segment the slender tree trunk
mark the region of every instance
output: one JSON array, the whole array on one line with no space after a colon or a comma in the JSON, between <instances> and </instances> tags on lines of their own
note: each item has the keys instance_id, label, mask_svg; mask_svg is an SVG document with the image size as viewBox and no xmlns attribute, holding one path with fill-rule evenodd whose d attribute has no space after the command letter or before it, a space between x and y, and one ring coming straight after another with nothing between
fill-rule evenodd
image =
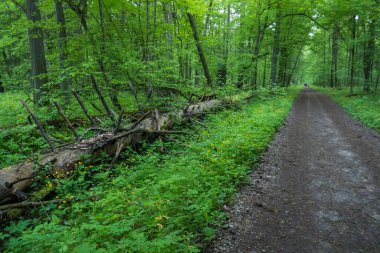
<instances>
[{"instance_id":1,"label":"slender tree trunk","mask_svg":"<svg viewBox=\"0 0 380 253\"><path fill-rule=\"evenodd\" d=\"M331 79L331 86L333 87L337 87L339 86L338 79L338 72L337 74L338 68L338 63L339 43L339 25L337 24L335 24L333 29L332 38L332 59L331 74L332 72Z\"/></svg>"},{"instance_id":2,"label":"slender tree trunk","mask_svg":"<svg viewBox=\"0 0 380 253\"><path fill-rule=\"evenodd\" d=\"M295 62L291 71L287 78L286 83L289 84L290 84L292 77L297 66L299 61L299 59L301 55L303 47L301 47L298 52L296 57Z\"/></svg>"},{"instance_id":3,"label":"slender tree trunk","mask_svg":"<svg viewBox=\"0 0 380 253\"><path fill-rule=\"evenodd\" d=\"M98 59L98 63L102 73L103 79L105 83L110 90L109 94L111 101L112 105L120 111L122 111L123 110L121 105L117 97L117 93L115 85L111 84L107 75L106 65L104 60L105 52L106 45L104 44L106 43L105 28L103 9L103 2L102 0L98 0L99 16L101 32L102 39L101 44L101 53L99 58Z\"/></svg>"},{"instance_id":4,"label":"slender tree trunk","mask_svg":"<svg viewBox=\"0 0 380 253\"><path fill-rule=\"evenodd\" d=\"M354 94L353 93L354 80L355 68L355 47L356 41L355 43L356 37L356 16L355 14L352 18L352 35L351 56L351 60L350 79L350 95Z\"/></svg>"},{"instance_id":5,"label":"slender tree trunk","mask_svg":"<svg viewBox=\"0 0 380 253\"><path fill-rule=\"evenodd\" d=\"M286 75L287 67L287 63L289 55L288 50L288 48L284 46L282 46L280 50L279 65L278 75L277 79L277 83L281 85L281 86L285 86L286 84L286 79L287 73Z\"/></svg>"},{"instance_id":6,"label":"slender tree trunk","mask_svg":"<svg viewBox=\"0 0 380 253\"><path fill-rule=\"evenodd\" d=\"M32 83L34 98L34 103L39 104L42 97L42 91L44 90L44 86L48 80L46 75L47 73L44 44L43 33L42 29L37 22L41 22L41 17L40 12L37 6L38 1L32 0L25 0L27 18L32 23L32 27L28 27L29 38L30 54L31 58L32 74Z\"/></svg>"},{"instance_id":7,"label":"slender tree trunk","mask_svg":"<svg viewBox=\"0 0 380 253\"><path fill-rule=\"evenodd\" d=\"M209 24L210 14L212 8L213 2L213 0L210 0L209 2L208 11L206 15L206 17L203 30L203 36L206 36L207 34Z\"/></svg>"},{"instance_id":8,"label":"slender tree trunk","mask_svg":"<svg viewBox=\"0 0 380 253\"><path fill-rule=\"evenodd\" d=\"M192 14L188 13L187 12L188 19L190 23L194 39L196 44L197 50L203 69L207 84L210 86L212 85L212 80L208 67L204 52L203 51L201 43L197 30L194 18L193 18Z\"/></svg>"},{"instance_id":9,"label":"slender tree trunk","mask_svg":"<svg viewBox=\"0 0 380 253\"><path fill-rule=\"evenodd\" d=\"M231 4L228 4L227 11L227 17L226 24L227 22L226 29L225 47L225 51L224 58L225 62L227 62L229 51L230 32L231 12Z\"/></svg>"},{"instance_id":10,"label":"slender tree trunk","mask_svg":"<svg viewBox=\"0 0 380 253\"><path fill-rule=\"evenodd\" d=\"M280 44L280 33L281 19L280 2L281 1L277 0L276 9L276 18L274 35L272 52L271 63L270 83L270 86L272 89L276 82L277 74L277 65L279 52Z\"/></svg>"},{"instance_id":11,"label":"slender tree trunk","mask_svg":"<svg viewBox=\"0 0 380 253\"><path fill-rule=\"evenodd\" d=\"M322 79L323 77L322 82L322 87L325 87L326 85L327 80L326 79L327 74L326 71L326 63L327 65L326 58L326 31L324 31L324 37L323 42L324 40L323 51L323 68Z\"/></svg>"},{"instance_id":12,"label":"slender tree trunk","mask_svg":"<svg viewBox=\"0 0 380 253\"><path fill-rule=\"evenodd\" d=\"M173 8L172 3L162 3L163 5L163 10L165 23L169 24L168 25L173 23ZM173 55L173 43L174 45L173 38L173 34L172 29L167 28L165 32L166 35L167 45L168 50L170 59L172 59Z\"/></svg>"},{"instance_id":13,"label":"slender tree trunk","mask_svg":"<svg viewBox=\"0 0 380 253\"><path fill-rule=\"evenodd\" d=\"M265 55L264 60L263 75L263 81L262 86L265 87L266 85L266 77L267 61L267 55Z\"/></svg>"},{"instance_id":14,"label":"slender tree trunk","mask_svg":"<svg viewBox=\"0 0 380 253\"><path fill-rule=\"evenodd\" d=\"M369 26L367 36L364 42L363 64L364 80L365 78L363 89L365 91L370 91L370 86L372 73L374 57L375 47L376 25L376 20L372 19L369 24ZM363 29L365 33L365 24L363 24Z\"/></svg>"},{"instance_id":15,"label":"slender tree trunk","mask_svg":"<svg viewBox=\"0 0 380 253\"><path fill-rule=\"evenodd\" d=\"M55 9L56 21L58 25L57 32L58 42L59 60L61 71L61 76L62 80L60 85L63 96L64 103L67 104L70 102L70 89L71 83L70 79L66 78L63 73L67 66L68 51L67 44L67 36L65 20L64 12L61 0L55 0Z\"/></svg>"},{"instance_id":16,"label":"slender tree trunk","mask_svg":"<svg viewBox=\"0 0 380 253\"><path fill-rule=\"evenodd\" d=\"M380 60L378 66L378 71L375 85L373 95L376 96L379 83L380 79Z\"/></svg>"},{"instance_id":17,"label":"slender tree trunk","mask_svg":"<svg viewBox=\"0 0 380 253\"><path fill-rule=\"evenodd\" d=\"M261 10L261 6L260 2L258 2L257 7L256 20L257 28L257 32L253 48L253 54L252 58L253 66L253 70L251 82L251 86L255 89L257 88L257 83L258 83L257 79L258 73L258 58L259 56L261 43L264 37L265 32L266 30L265 26L268 19L268 15L265 20L264 24L261 24L261 14L262 14Z\"/></svg>"},{"instance_id":18,"label":"slender tree trunk","mask_svg":"<svg viewBox=\"0 0 380 253\"><path fill-rule=\"evenodd\" d=\"M144 60L149 62L150 60L150 35L151 31L150 22L150 1L148 0L146 0L146 36L145 47L145 51Z\"/></svg>"}]
</instances>

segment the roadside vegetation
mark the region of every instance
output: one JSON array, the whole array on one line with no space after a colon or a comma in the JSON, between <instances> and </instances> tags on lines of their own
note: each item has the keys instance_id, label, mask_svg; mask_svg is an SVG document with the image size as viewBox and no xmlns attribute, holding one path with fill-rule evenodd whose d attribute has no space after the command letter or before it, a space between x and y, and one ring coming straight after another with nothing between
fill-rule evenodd
<instances>
[{"instance_id":1,"label":"roadside vegetation","mask_svg":"<svg viewBox=\"0 0 380 253\"><path fill-rule=\"evenodd\" d=\"M260 159L261 154L266 148L271 138L286 116L299 89L294 87L286 89L276 89L274 93L263 90L254 98L240 108L231 108L214 115L208 115L203 123L207 128L200 125L194 125L187 136L173 138L168 142L156 142L140 154L130 150L123 155L123 159L111 170L107 170L107 163L99 164L77 164L77 169L65 179L53 178L41 178L47 188L53 188L52 194L68 199L66 204L48 205L32 210L27 218L12 222L0 233L0 238L5 241L4 252L172 252L198 252L203 243L213 238L216 230L225 218L222 207L231 197L250 171Z\"/></svg>"},{"instance_id":2,"label":"roadside vegetation","mask_svg":"<svg viewBox=\"0 0 380 253\"><path fill-rule=\"evenodd\" d=\"M349 91L346 89L334 89L330 88L314 87L315 89L328 94L338 103L350 114L355 118L360 121L368 127L373 129L380 133L380 94L374 95L373 93L363 92L361 88L355 89L352 96L349 95Z\"/></svg>"}]
</instances>

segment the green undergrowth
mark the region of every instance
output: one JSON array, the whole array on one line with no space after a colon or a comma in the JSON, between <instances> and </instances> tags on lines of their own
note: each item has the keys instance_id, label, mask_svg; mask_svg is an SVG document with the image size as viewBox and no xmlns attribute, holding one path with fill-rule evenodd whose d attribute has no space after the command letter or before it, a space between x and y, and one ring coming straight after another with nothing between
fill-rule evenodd
<instances>
[{"instance_id":1,"label":"green undergrowth","mask_svg":"<svg viewBox=\"0 0 380 253\"><path fill-rule=\"evenodd\" d=\"M358 88L354 90L354 96L349 96L349 92L348 88L342 89L338 89L324 88L316 87L316 89L325 93L329 95L338 103L350 114L359 121L363 122L366 126L375 130L380 133L380 93L376 97L372 94L363 92L362 90Z\"/></svg>"},{"instance_id":2,"label":"green undergrowth","mask_svg":"<svg viewBox=\"0 0 380 253\"><path fill-rule=\"evenodd\" d=\"M54 187L58 198L72 199L72 204L48 205L31 211L30 218L13 222L0 233L0 240L4 239L4 252L188 252L199 252L202 244L212 239L226 216L220 207L233 196L238 186L246 180L248 172L257 163L272 137L285 118L299 89L291 88L284 90L278 90L274 93L262 92L252 100L238 109L231 108L214 115L208 115L204 122L208 129L194 124L186 136L170 136L171 141L162 143L158 141L148 147L141 155L131 150L125 152L114 169L109 170L106 162L100 165L78 164L75 172L65 179L45 179L46 187Z\"/></svg>"},{"instance_id":3,"label":"green undergrowth","mask_svg":"<svg viewBox=\"0 0 380 253\"><path fill-rule=\"evenodd\" d=\"M73 142L73 136L52 104L38 108L31 103L30 97L25 92L17 91L9 91L5 93L0 93L0 169L6 166L12 165L24 159L30 157L41 150L45 150L49 147L39 132L36 126L28 121L28 115L25 109L21 106L20 100L25 100L42 123L45 129L49 135L56 139L67 142ZM74 124L79 134L85 131L86 127L89 127L88 121L76 100L73 97L70 104L64 108L65 113ZM139 101L145 110L151 110L156 107L168 110L172 107L176 108L184 106L186 102L184 97L179 97L171 101L167 99L158 97L153 101L148 102L144 94L139 94ZM91 116L101 116L102 124L100 127L109 128L110 122L98 98L93 94L89 96L81 96ZM118 98L123 108L126 113L133 113L138 110L134 98L130 92L118 92ZM224 89L220 88L213 92L220 97L228 97L232 100L238 100L247 95L247 93L232 87ZM191 90L200 97L204 94L213 94L212 90L203 90ZM108 97L106 97L107 103L111 105ZM54 100L61 101L57 96Z\"/></svg>"}]
</instances>

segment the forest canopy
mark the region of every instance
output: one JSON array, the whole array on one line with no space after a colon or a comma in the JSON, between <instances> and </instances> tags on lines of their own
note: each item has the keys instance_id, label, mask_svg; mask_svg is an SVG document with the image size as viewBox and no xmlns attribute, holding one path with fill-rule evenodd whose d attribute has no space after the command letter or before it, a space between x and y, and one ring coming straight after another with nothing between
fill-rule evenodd
<instances>
[{"instance_id":1,"label":"forest canopy","mask_svg":"<svg viewBox=\"0 0 380 253\"><path fill-rule=\"evenodd\" d=\"M293 0L211 1L155 1L151 0L137 1L101 0L92 1L80 0L33 1L8 0L0 2L0 46L1 56L0 73L3 86L8 90L24 90L36 103L48 96L61 97L66 104L70 99L72 88L87 94L92 92L94 79L106 92L116 109L121 109L118 97L119 92L133 90L144 93L148 98L165 96L169 88L175 95L179 92L190 93L213 87L225 86L254 88L271 85L286 86L292 83L308 82L337 87L346 85L359 86L368 91L373 90L378 83L379 69L378 37L379 29L379 0L329 1L325 0L309 1Z\"/></svg>"}]
</instances>

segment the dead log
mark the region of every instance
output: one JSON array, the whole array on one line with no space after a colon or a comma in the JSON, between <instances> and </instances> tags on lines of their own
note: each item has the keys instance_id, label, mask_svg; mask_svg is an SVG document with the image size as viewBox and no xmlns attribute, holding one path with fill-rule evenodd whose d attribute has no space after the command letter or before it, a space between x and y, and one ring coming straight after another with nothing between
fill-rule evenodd
<instances>
[{"instance_id":1,"label":"dead log","mask_svg":"<svg viewBox=\"0 0 380 253\"><path fill-rule=\"evenodd\" d=\"M10 199L15 198L19 191L24 191L29 188L33 181L33 175L38 172L38 167L50 167L52 172L65 172L74 169L76 163L83 160L84 156L96 157L100 153L105 152L116 160L121 147L133 146L148 136L165 134L184 133L179 131L166 131L173 126L174 122L183 120L186 115L190 115L199 114L219 107L223 104L221 100L211 100L191 105L176 113L155 114L140 120L138 124L133 124L124 131L114 134L112 130L107 132L62 148L46 154L36 163L35 161L27 160L19 164L7 167L0 170L0 203Z\"/></svg>"}]
</instances>

